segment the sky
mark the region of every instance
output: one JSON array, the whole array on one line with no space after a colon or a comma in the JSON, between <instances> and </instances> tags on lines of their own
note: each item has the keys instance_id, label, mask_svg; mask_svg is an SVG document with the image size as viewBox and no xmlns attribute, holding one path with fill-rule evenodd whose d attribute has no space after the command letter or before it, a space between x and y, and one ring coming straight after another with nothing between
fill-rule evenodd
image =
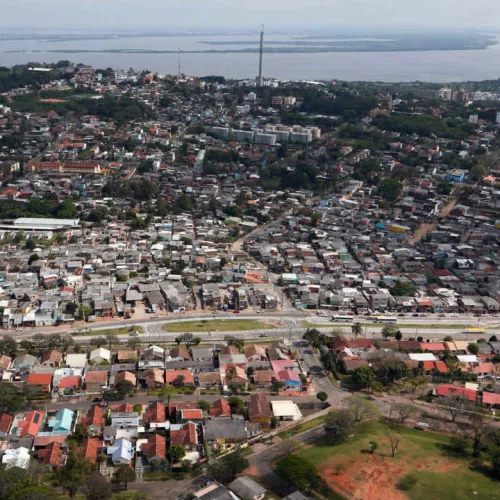
<instances>
[{"instance_id":1,"label":"sky","mask_svg":"<svg viewBox=\"0 0 500 500\"><path fill-rule=\"evenodd\" d=\"M41 32L56 28L58 32L87 31L91 28L102 29L123 29L151 27L167 30L171 29L192 28L207 30L218 28L229 30L236 28L259 28L262 22L270 29L276 28L302 30L313 27L342 26L351 28L362 27L414 27L423 28L448 27L456 29L500 29L500 2L491 0L288 0L0 0L0 30L26 28L35 29Z\"/></svg>"}]
</instances>

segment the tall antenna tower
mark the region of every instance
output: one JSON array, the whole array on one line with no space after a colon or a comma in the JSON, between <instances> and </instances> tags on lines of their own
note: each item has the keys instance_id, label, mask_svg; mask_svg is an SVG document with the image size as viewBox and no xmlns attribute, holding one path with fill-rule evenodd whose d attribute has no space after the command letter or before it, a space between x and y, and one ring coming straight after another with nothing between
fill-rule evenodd
<instances>
[{"instance_id":1,"label":"tall antenna tower","mask_svg":"<svg viewBox=\"0 0 500 500\"><path fill-rule=\"evenodd\" d=\"M179 47L178 52L178 80L182 79L181 78L181 50Z\"/></svg>"},{"instance_id":2,"label":"tall antenna tower","mask_svg":"<svg viewBox=\"0 0 500 500\"><path fill-rule=\"evenodd\" d=\"M259 73L257 83L258 87L262 87L264 82L263 77L263 63L264 41L264 25L262 25L262 28L260 36L260 40L259 61Z\"/></svg>"}]
</instances>

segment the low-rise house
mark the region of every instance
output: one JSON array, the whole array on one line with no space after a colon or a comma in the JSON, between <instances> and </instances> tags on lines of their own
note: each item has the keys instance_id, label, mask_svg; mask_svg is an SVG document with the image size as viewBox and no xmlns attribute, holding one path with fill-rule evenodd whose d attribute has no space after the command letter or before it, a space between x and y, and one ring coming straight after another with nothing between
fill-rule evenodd
<instances>
[{"instance_id":1,"label":"low-rise house","mask_svg":"<svg viewBox=\"0 0 500 500\"><path fill-rule=\"evenodd\" d=\"M36 357L29 354L24 354L21 356L17 357L14 363L14 366L15 370L20 371L24 371L29 370L35 366L38 362L38 360Z\"/></svg>"},{"instance_id":2,"label":"low-rise house","mask_svg":"<svg viewBox=\"0 0 500 500\"><path fill-rule=\"evenodd\" d=\"M37 410L32 410L25 416L24 420L19 421L17 425L18 432L21 437L29 436L27 437L35 437L38 433L44 422L45 417L45 413Z\"/></svg>"},{"instance_id":3,"label":"low-rise house","mask_svg":"<svg viewBox=\"0 0 500 500\"><path fill-rule=\"evenodd\" d=\"M270 388L274 378L274 372L270 370L256 370L251 377L255 386L259 388Z\"/></svg>"},{"instance_id":4,"label":"low-rise house","mask_svg":"<svg viewBox=\"0 0 500 500\"><path fill-rule=\"evenodd\" d=\"M290 421L295 421L301 419L302 415L299 408L293 401L288 401L277 400L271 401L272 411L273 415L279 420Z\"/></svg>"},{"instance_id":5,"label":"low-rise house","mask_svg":"<svg viewBox=\"0 0 500 500\"><path fill-rule=\"evenodd\" d=\"M111 419L112 427L119 429L137 429L139 425L139 416L137 412L111 412Z\"/></svg>"},{"instance_id":6,"label":"low-rise house","mask_svg":"<svg viewBox=\"0 0 500 500\"><path fill-rule=\"evenodd\" d=\"M199 443L197 428L196 424L192 422L188 422L184 424L177 424L172 426L170 432L170 446L180 446L184 447L188 451L197 451Z\"/></svg>"},{"instance_id":7,"label":"low-rise house","mask_svg":"<svg viewBox=\"0 0 500 500\"><path fill-rule=\"evenodd\" d=\"M149 464L150 463L155 460L166 460L166 439L158 433L154 433L149 436L147 443L142 444L141 449L145 454Z\"/></svg>"},{"instance_id":8,"label":"low-rise house","mask_svg":"<svg viewBox=\"0 0 500 500\"><path fill-rule=\"evenodd\" d=\"M91 363L95 365L99 365L103 363L104 362L110 362L111 360L111 352L107 349L101 347L96 349L90 352L90 354L89 359Z\"/></svg>"},{"instance_id":9,"label":"low-rise house","mask_svg":"<svg viewBox=\"0 0 500 500\"><path fill-rule=\"evenodd\" d=\"M87 371L85 374L84 379L86 391L89 393L101 393L108 384L108 371Z\"/></svg>"},{"instance_id":10,"label":"low-rise house","mask_svg":"<svg viewBox=\"0 0 500 500\"><path fill-rule=\"evenodd\" d=\"M98 460L98 456L101 454L104 447L104 442L96 438L88 438L83 441L78 450L78 454L80 455L83 460L88 460L92 464L97 464Z\"/></svg>"},{"instance_id":11,"label":"low-rise house","mask_svg":"<svg viewBox=\"0 0 500 500\"><path fill-rule=\"evenodd\" d=\"M0 415L0 436L8 434L14 418L13 416L6 413L4 413Z\"/></svg>"},{"instance_id":12,"label":"low-rise house","mask_svg":"<svg viewBox=\"0 0 500 500\"><path fill-rule=\"evenodd\" d=\"M165 381L164 370L156 368L151 368L153 369L146 370L143 375L144 375L145 382L148 389L157 389L162 387L165 385Z\"/></svg>"},{"instance_id":13,"label":"low-rise house","mask_svg":"<svg viewBox=\"0 0 500 500\"><path fill-rule=\"evenodd\" d=\"M136 387L137 382L137 378L135 374L129 371L122 371L118 373L115 375L114 385L121 381L128 382L134 387Z\"/></svg>"},{"instance_id":14,"label":"low-rise house","mask_svg":"<svg viewBox=\"0 0 500 500\"><path fill-rule=\"evenodd\" d=\"M263 500L267 490L264 488L257 482L249 476L240 476L229 484L229 487L239 498L247 500Z\"/></svg>"},{"instance_id":15,"label":"low-rise house","mask_svg":"<svg viewBox=\"0 0 500 500\"><path fill-rule=\"evenodd\" d=\"M194 361L212 361L213 357L213 353L212 350L207 348L194 347L191 349L192 355L193 362Z\"/></svg>"},{"instance_id":16,"label":"low-rise house","mask_svg":"<svg viewBox=\"0 0 500 500\"><path fill-rule=\"evenodd\" d=\"M27 379L27 385L31 387L37 388L44 393L51 393L52 380L53 376L51 373L39 373L37 374L30 374Z\"/></svg>"},{"instance_id":17,"label":"low-rise house","mask_svg":"<svg viewBox=\"0 0 500 500\"><path fill-rule=\"evenodd\" d=\"M87 354L82 354L72 353L66 355L66 365L67 367L76 368L85 368L87 365Z\"/></svg>"},{"instance_id":18,"label":"low-rise house","mask_svg":"<svg viewBox=\"0 0 500 500\"><path fill-rule=\"evenodd\" d=\"M147 408L143 416L143 421L147 424L159 423L163 423L167 420L166 417L166 412L165 405L159 402L155 402Z\"/></svg>"},{"instance_id":19,"label":"low-rise house","mask_svg":"<svg viewBox=\"0 0 500 500\"><path fill-rule=\"evenodd\" d=\"M105 411L101 406L97 405L93 405L87 412L86 418L84 416L83 422L87 427L89 435L94 436L100 435L105 422Z\"/></svg>"},{"instance_id":20,"label":"low-rise house","mask_svg":"<svg viewBox=\"0 0 500 500\"><path fill-rule=\"evenodd\" d=\"M60 367L63 358L62 353L56 350L51 350L43 353L42 352L40 364L43 366L56 368Z\"/></svg>"},{"instance_id":21,"label":"low-rise house","mask_svg":"<svg viewBox=\"0 0 500 500\"><path fill-rule=\"evenodd\" d=\"M125 438L117 439L113 445L107 447L106 452L110 456L111 460L114 465L128 465L130 464L134 454L134 447L132 442Z\"/></svg>"},{"instance_id":22,"label":"low-rise house","mask_svg":"<svg viewBox=\"0 0 500 500\"><path fill-rule=\"evenodd\" d=\"M165 375L165 383L168 385L175 385L180 387L185 386L194 386L194 378L191 370L166 370Z\"/></svg>"},{"instance_id":23,"label":"low-rise house","mask_svg":"<svg viewBox=\"0 0 500 500\"><path fill-rule=\"evenodd\" d=\"M258 436L261 432L260 425L247 422L241 419L215 418L207 421L204 426L204 436L210 446L215 450L221 450L232 447L233 445L244 442L253 437Z\"/></svg>"},{"instance_id":24,"label":"low-rise house","mask_svg":"<svg viewBox=\"0 0 500 500\"><path fill-rule=\"evenodd\" d=\"M65 394L73 394L79 392L82 386L82 377L78 376L68 376L62 378L59 383L57 387L60 394L64 393Z\"/></svg>"},{"instance_id":25,"label":"low-rise house","mask_svg":"<svg viewBox=\"0 0 500 500\"><path fill-rule=\"evenodd\" d=\"M64 454L60 443L56 441L53 441L46 446L41 448L37 452L37 458L41 463L50 467L53 469L56 469L64 464L63 460Z\"/></svg>"},{"instance_id":26,"label":"low-rise house","mask_svg":"<svg viewBox=\"0 0 500 500\"><path fill-rule=\"evenodd\" d=\"M72 430L72 426L73 422L74 412L66 408L57 411L53 416L47 418L47 425L53 433L59 433L61 432L69 434Z\"/></svg>"},{"instance_id":27,"label":"low-rise house","mask_svg":"<svg viewBox=\"0 0 500 500\"><path fill-rule=\"evenodd\" d=\"M137 352L133 350L118 350L116 354L116 359L118 363L132 363L136 362L137 358Z\"/></svg>"},{"instance_id":28,"label":"low-rise house","mask_svg":"<svg viewBox=\"0 0 500 500\"><path fill-rule=\"evenodd\" d=\"M468 389L462 386L451 384L440 384L437 389L437 395L445 397L452 396L461 396L470 401L475 403L477 399L477 391L472 389Z\"/></svg>"},{"instance_id":29,"label":"low-rise house","mask_svg":"<svg viewBox=\"0 0 500 500\"><path fill-rule=\"evenodd\" d=\"M229 404L226 399L219 399L214 402L212 408L209 409L209 415L212 417L231 417L231 409Z\"/></svg>"},{"instance_id":30,"label":"low-rise house","mask_svg":"<svg viewBox=\"0 0 500 500\"><path fill-rule=\"evenodd\" d=\"M169 357L174 361L178 361L191 360L191 356L186 348L181 346L178 346L178 347L171 349L169 353Z\"/></svg>"},{"instance_id":31,"label":"low-rise house","mask_svg":"<svg viewBox=\"0 0 500 500\"><path fill-rule=\"evenodd\" d=\"M252 423L267 424L271 424L272 414L270 408L268 399L266 395L262 393L255 393L250 396L247 409L249 421Z\"/></svg>"},{"instance_id":32,"label":"low-rise house","mask_svg":"<svg viewBox=\"0 0 500 500\"><path fill-rule=\"evenodd\" d=\"M200 388L219 388L221 384L221 375L219 371L214 371L212 372L201 372L196 375L196 381Z\"/></svg>"},{"instance_id":33,"label":"low-rise house","mask_svg":"<svg viewBox=\"0 0 500 500\"><path fill-rule=\"evenodd\" d=\"M10 367L12 363L12 358L6 355L0 355L0 370L8 370Z\"/></svg>"},{"instance_id":34,"label":"low-rise house","mask_svg":"<svg viewBox=\"0 0 500 500\"><path fill-rule=\"evenodd\" d=\"M249 362L262 361L267 361L266 350L262 346L256 345L245 345L244 350L246 357Z\"/></svg>"},{"instance_id":35,"label":"low-rise house","mask_svg":"<svg viewBox=\"0 0 500 500\"><path fill-rule=\"evenodd\" d=\"M154 345L147 348L142 352L141 359L149 361L164 361L165 355L165 351L163 348Z\"/></svg>"},{"instance_id":36,"label":"low-rise house","mask_svg":"<svg viewBox=\"0 0 500 500\"><path fill-rule=\"evenodd\" d=\"M13 467L17 467L23 469L28 469L30 461L30 454L29 449L22 446L18 448L10 448L5 450L2 456L2 462L5 466L5 469L9 469Z\"/></svg>"}]
</instances>

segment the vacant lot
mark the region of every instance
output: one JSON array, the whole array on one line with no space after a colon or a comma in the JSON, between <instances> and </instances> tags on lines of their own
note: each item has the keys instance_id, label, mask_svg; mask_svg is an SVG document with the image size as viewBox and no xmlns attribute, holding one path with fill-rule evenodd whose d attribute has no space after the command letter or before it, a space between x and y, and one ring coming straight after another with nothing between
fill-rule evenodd
<instances>
[{"instance_id":1,"label":"vacant lot","mask_svg":"<svg viewBox=\"0 0 500 500\"><path fill-rule=\"evenodd\" d=\"M194 333L201 332L213 332L220 331L225 332L230 331L267 330L276 328L272 325L258 320L229 319L227 320L213 320L195 321L175 322L164 324L161 328L167 332L190 332Z\"/></svg>"},{"instance_id":2,"label":"vacant lot","mask_svg":"<svg viewBox=\"0 0 500 500\"><path fill-rule=\"evenodd\" d=\"M140 326L133 326L117 328L101 329L91 330L93 329L88 330L84 327L86 329L75 330L72 335L95 336L106 336L107 334L122 335L129 335L134 332L138 332L140 334L144 333L144 328Z\"/></svg>"},{"instance_id":3,"label":"vacant lot","mask_svg":"<svg viewBox=\"0 0 500 500\"><path fill-rule=\"evenodd\" d=\"M347 443L337 446L317 445L311 446L301 451L300 455L316 465L320 474L330 487L348 499L365 500L463 500L473 498L488 500L500 499L500 483L470 468L470 459L453 458L447 455L443 448L449 443L449 438L443 435L403 428L394 430L384 423L376 422L369 422L359 429ZM392 458L388 435L389 432L404 437L394 459ZM408 491L403 491L397 488L398 481L409 474L416 478L416 484ZM369 441L375 441L378 447L374 455L369 454L368 445Z\"/></svg>"}]
</instances>

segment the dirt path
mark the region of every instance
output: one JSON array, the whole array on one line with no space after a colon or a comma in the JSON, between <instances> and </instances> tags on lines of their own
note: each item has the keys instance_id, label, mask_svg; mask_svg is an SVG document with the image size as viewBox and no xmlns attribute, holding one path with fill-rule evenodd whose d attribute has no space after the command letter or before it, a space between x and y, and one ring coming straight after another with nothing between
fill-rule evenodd
<instances>
[{"instance_id":1,"label":"dirt path","mask_svg":"<svg viewBox=\"0 0 500 500\"><path fill-rule=\"evenodd\" d=\"M437 223L423 223L416 229L414 237L410 239L410 243L416 243L420 242L425 235L433 231L437 227ZM456 205L458 200L452 199L448 204L444 206L440 213L440 217L447 217Z\"/></svg>"}]
</instances>

